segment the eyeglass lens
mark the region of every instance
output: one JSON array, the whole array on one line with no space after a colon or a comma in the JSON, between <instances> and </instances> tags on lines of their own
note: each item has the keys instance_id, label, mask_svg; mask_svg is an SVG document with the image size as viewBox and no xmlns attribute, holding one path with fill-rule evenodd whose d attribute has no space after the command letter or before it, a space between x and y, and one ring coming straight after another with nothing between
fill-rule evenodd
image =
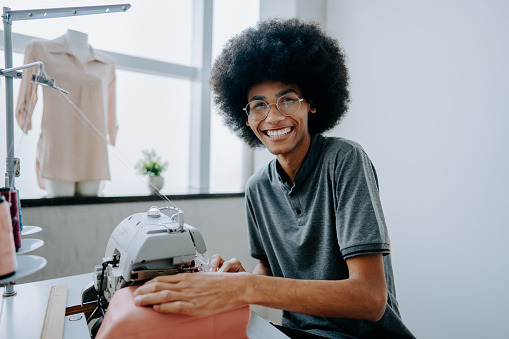
<instances>
[{"instance_id":1,"label":"eyeglass lens","mask_svg":"<svg viewBox=\"0 0 509 339\"><path fill-rule=\"evenodd\" d=\"M286 116L291 116L298 112L300 108L300 104L301 100L297 95L293 94L285 94L278 99L275 105L280 113ZM274 105L261 100L254 100L246 105L246 111L249 117L255 120L263 120L268 114L270 110L270 105Z\"/></svg>"}]
</instances>

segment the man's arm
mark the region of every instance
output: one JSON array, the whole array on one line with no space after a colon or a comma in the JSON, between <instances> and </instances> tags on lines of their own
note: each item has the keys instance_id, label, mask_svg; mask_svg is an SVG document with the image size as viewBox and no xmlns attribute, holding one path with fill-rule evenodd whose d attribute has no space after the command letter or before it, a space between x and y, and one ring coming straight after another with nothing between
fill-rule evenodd
<instances>
[{"instance_id":1,"label":"man's arm","mask_svg":"<svg viewBox=\"0 0 509 339\"><path fill-rule=\"evenodd\" d=\"M269 269L267 262L259 261L255 271L262 274L244 273L210 273L182 274L158 277L137 289L135 293L135 304L140 305L154 305L154 309L161 312L178 313L196 316L206 316L247 304L256 304L306 314L325 317L362 319L373 321L379 320L385 311L387 294L382 257L381 253L354 257L346 260L350 274L349 279L332 281L326 280L302 280L274 277L261 275Z\"/></svg>"},{"instance_id":2,"label":"man's arm","mask_svg":"<svg viewBox=\"0 0 509 339\"><path fill-rule=\"evenodd\" d=\"M373 254L357 256L346 260L350 274L349 278L344 280L307 280L280 278L259 276L251 277L246 294L246 301L250 304L256 304L289 311L324 317L362 319L372 321L377 321L382 317L385 311L387 299L387 292L383 266L382 254Z\"/></svg>"},{"instance_id":3,"label":"man's arm","mask_svg":"<svg viewBox=\"0 0 509 339\"><path fill-rule=\"evenodd\" d=\"M272 276L272 272L270 266L268 262L268 260L258 260L258 262L253 271L254 274L269 276Z\"/></svg>"}]
</instances>

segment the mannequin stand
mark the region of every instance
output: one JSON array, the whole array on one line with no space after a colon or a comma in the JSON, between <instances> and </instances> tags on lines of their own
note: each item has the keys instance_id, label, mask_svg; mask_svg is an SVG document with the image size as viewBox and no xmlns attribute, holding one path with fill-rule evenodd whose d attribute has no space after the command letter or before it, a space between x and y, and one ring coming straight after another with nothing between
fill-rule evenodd
<instances>
[{"instance_id":1,"label":"mannequin stand","mask_svg":"<svg viewBox=\"0 0 509 339\"><path fill-rule=\"evenodd\" d=\"M47 198L63 197L82 196L98 196L100 187L101 185L101 181L93 181L71 182L66 181L52 180L44 179L45 188L48 192Z\"/></svg>"}]
</instances>

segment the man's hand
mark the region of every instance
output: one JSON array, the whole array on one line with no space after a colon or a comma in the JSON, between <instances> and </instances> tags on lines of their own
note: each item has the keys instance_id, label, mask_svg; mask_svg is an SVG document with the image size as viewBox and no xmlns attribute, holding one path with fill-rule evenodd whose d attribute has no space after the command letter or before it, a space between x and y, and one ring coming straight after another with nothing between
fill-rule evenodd
<instances>
[{"instance_id":1,"label":"man's hand","mask_svg":"<svg viewBox=\"0 0 509 339\"><path fill-rule=\"evenodd\" d=\"M244 300L244 296L247 283L247 276L250 273L244 273L234 274L201 272L199 273L182 273L174 275L157 277L141 286L134 293L134 303L139 306L144 306L153 305L153 309L159 312L183 314L198 317L203 317L218 313L247 304Z\"/></svg>"},{"instance_id":2,"label":"man's hand","mask_svg":"<svg viewBox=\"0 0 509 339\"><path fill-rule=\"evenodd\" d=\"M211 261L209 271L214 272L230 272L234 273L241 272L246 272L239 260L235 258L229 259L231 260L226 261L221 257L217 254L214 254Z\"/></svg>"}]
</instances>

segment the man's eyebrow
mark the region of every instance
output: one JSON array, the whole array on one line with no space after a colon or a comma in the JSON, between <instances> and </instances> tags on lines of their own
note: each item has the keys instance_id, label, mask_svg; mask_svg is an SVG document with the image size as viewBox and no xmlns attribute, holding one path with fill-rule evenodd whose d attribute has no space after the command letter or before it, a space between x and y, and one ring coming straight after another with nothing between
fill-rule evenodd
<instances>
[{"instance_id":1,"label":"man's eyebrow","mask_svg":"<svg viewBox=\"0 0 509 339\"><path fill-rule=\"evenodd\" d=\"M250 101L259 100L264 100L267 98L264 96L254 96L248 101L252 102Z\"/></svg>"},{"instance_id":2,"label":"man's eyebrow","mask_svg":"<svg viewBox=\"0 0 509 339\"><path fill-rule=\"evenodd\" d=\"M288 93L293 93L297 95L299 94L293 89L289 88L284 90L283 90L277 93L275 96L277 98Z\"/></svg>"},{"instance_id":3,"label":"man's eyebrow","mask_svg":"<svg viewBox=\"0 0 509 339\"><path fill-rule=\"evenodd\" d=\"M278 98L288 93L293 93L297 95L298 95L297 91L293 89L289 88L284 90L283 90L275 94L275 97ZM248 101L259 100L266 100L266 97L264 96L254 96Z\"/></svg>"}]
</instances>

